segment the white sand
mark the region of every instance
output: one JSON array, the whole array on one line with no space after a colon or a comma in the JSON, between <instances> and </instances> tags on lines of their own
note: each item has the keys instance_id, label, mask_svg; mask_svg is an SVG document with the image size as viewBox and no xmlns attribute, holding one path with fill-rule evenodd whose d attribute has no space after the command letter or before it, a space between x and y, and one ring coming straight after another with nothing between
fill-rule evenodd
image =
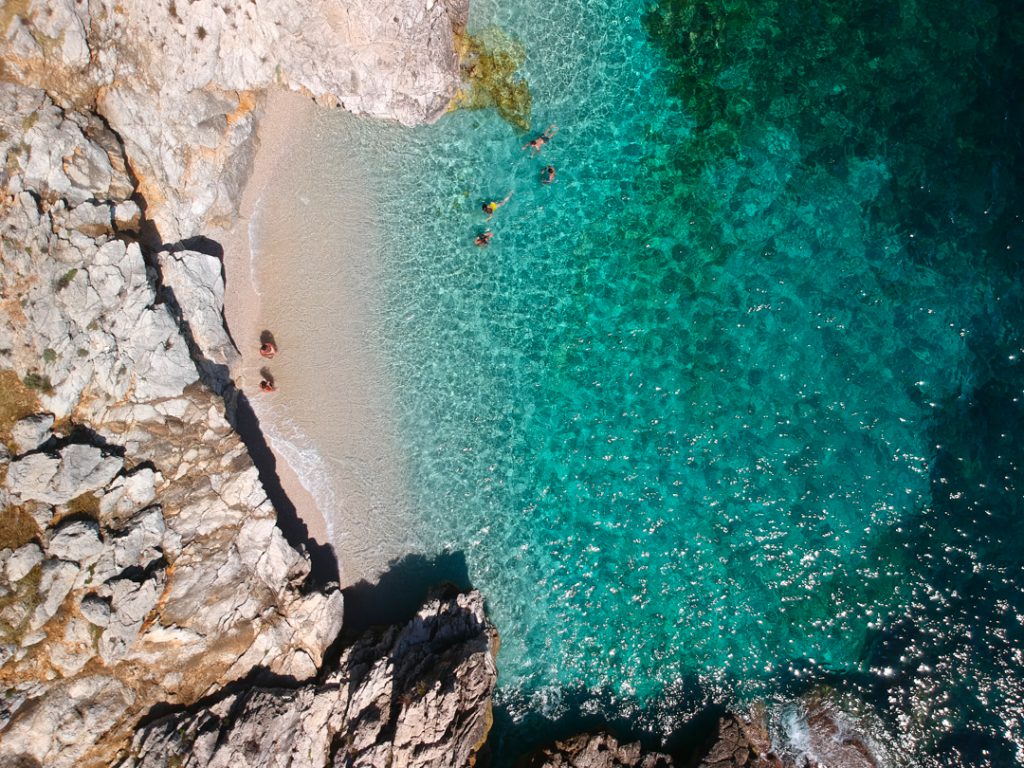
<instances>
[{"instance_id":1,"label":"white sand","mask_svg":"<svg viewBox=\"0 0 1024 768\"><path fill-rule=\"evenodd\" d=\"M375 211L365 171L344 150L344 135L337 132L338 120L297 94L278 91L271 93L259 131L260 145L236 226L225 240L226 322L244 357L235 379L249 398L276 457L281 484L315 539L335 546L344 586L365 579L373 582L389 561L410 551L408 505L390 404L391 387L373 340L372 320L379 291ZM280 350L270 362L258 356L259 336L262 329L272 330ZM259 392L260 368L270 369L279 391L269 394Z\"/></svg>"}]
</instances>

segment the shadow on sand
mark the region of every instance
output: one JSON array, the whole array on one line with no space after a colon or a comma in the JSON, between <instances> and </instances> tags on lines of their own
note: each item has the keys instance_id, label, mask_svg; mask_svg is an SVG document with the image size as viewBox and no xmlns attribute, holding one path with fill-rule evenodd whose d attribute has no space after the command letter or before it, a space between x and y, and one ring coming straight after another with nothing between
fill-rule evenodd
<instances>
[{"instance_id":1,"label":"shadow on sand","mask_svg":"<svg viewBox=\"0 0 1024 768\"><path fill-rule=\"evenodd\" d=\"M259 421L248 400L242 392L236 390L233 413L233 425L246 446L257 470L262 484L277 513L277 523L289 544L308 553L311 561L313 587L339 581L339 567L333 547L329 544L322 544L313 539L306 524L298 514L295 506L283 488L276 467L276 460L259 425Z\"/></svg>"}]
</instances>

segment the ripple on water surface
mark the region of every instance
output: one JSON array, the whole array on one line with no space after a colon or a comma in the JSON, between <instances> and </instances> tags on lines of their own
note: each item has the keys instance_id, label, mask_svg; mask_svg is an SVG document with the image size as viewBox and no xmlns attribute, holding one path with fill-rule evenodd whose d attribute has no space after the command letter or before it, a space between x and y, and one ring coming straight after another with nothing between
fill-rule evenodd
<instances>
[{"instance_id":1,"label":"ripple on water surface","mask_svg":"<svg viewBox=\"0 0 1024 768\"><path fill-rule=\"evenodd\" d=\"M609 709L658 734L708 702L777 701L826 682L876 706L896 759L948 765L1004 765L1021 761L1021 533L1022 319L1019 124L999 121L1021 111L1002 94L1018 92L1019 54L1000 6L973 6L968 14L932 1L904 14L865 4L753 4L725 10L712 3L559 2L475 3L472 26L501 25L524 40L537 130L557 121L560 132L536 160L519 148L525 139L491 113L461 112L413 132L365 124L345 144L387 174L378 184L384 293L377 327L397 393L397 416L413 505L428 550L461 552L503 635L499 700L508 719L538 707L552 716ZM495 235L489 248L474 249L471 238L485 227L480 204L514 194L489 224ZM957 41L954 63L936 59L950 44L910 45L923 31ZM550 161L558 171L556 184L540 185L537 174ZM984 89L963 72L986 71Z\"/></svg>"}]
</instances>

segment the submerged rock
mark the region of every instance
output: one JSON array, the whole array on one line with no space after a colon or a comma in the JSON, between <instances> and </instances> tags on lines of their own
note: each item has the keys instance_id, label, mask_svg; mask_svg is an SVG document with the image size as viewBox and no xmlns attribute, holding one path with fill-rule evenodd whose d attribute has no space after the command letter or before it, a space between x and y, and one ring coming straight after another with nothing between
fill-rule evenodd
<instances>
[{"instance_id":1,"label":"submerged rock","mask_svg":"<svg viewBox=\"0 0 1024 768\"><path fill-rule=\"evenodd\" d=\"M671 758L664 754L645 751L639 743L621 744L613 737L605 733L583 734L556 743L552 746L540 750L526 761L526 768L671 768L674 764Z\"/></svg>"}]
</instances>

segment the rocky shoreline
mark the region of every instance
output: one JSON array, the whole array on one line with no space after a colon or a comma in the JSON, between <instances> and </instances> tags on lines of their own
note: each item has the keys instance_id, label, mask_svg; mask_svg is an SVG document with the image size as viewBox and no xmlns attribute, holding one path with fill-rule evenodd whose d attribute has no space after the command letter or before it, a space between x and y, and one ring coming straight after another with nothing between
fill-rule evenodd
<instances>
[{"instance_id":1,"label":"rocky shoreline","mask_svg":"<svg viewBox=\"0 0 1024 768\"><path fill-rule=\"evenodd\" d=\"M392 4L384 14L378 3L258 3L26 0L0 10L4 52L0 100L0 152L4 158L0 287L0 679L0 766L334 765L472 765L486 740L496 675L497 635L478 592L436 595L404 626L372 631L338 648L343 615L341 591L311 579L309 556L286 540L253 462L233 423L245 400L231 379L239 354L223 323L223 268L206 238L213 228L232 221L252 160L262 89L277 83L362 114L414 123L438 118L460 86L455 40L468 15L465 1ZM561 742L529 758L536 766L661 766L673 761L598 733ZM783 765L734 718L723 722L700 766Z\"/></svg>"}]
</instances>

